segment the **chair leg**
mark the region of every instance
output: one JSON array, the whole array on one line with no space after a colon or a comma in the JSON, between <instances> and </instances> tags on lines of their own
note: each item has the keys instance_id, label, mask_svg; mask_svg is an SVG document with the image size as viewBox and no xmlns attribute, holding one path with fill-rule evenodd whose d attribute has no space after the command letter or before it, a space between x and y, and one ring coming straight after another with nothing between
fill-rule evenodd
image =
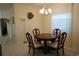
<instances>
[{"instance_id":1,"label":"chair leg","mask_svg":"<svg viewBox=\"0 0 79 59\"><path fill-rule=\"evenodd\" d=\"M57 51L57 57L59 55L58 52L58 48Z\"/></svg>"},{"instance_id":2,"label":"chair leg","mask_svg":"<svg viewBox=\"0 0 79 59\"><path fill-rule=\"evenodd\" d=\"M29 53L30 55L30 48L32 47L29 47L28 55Z\"/></svg>"},{"instance_id":3,"label":"chair leg","mask_svg":"<svg viewBox=\"0 0 79 59\"><path fill-rule=\"evenodd\" d=\"M29 52L28 52L30 55L30 46L29 48Z\"/></svg>"},{"instance_id":4,"label":"chair leg","mask_svg":"<svg viewBox=\"0 0 79 59\"><path fill-rule=\"evenodd\" d=\"M64 56L64 47L62 47L62 50Z\"/></svg>"},{"instance_id":5,"label":"chair leg","mask_svg":"<svg viewBox=\"0 0 79 59\"><path fill-rule=\"evenodd\" d=\"M35 49L33 49L33 57L35 54Z\"/></svg>"},{"instance_id":6,"label":"chair leg","mask_svg":"<svg viewBox=\"0 0 79 59\"><path fill-rule=\"evenodd\" d=\"M0 44L0 56L2 56L2 46Z\"/></svg>"}]
</instances>

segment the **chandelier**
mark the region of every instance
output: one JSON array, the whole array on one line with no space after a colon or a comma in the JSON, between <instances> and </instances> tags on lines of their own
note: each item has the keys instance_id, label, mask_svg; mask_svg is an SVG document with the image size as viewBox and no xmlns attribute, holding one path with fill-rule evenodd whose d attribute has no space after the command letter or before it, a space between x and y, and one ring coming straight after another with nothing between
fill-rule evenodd
<instances>
[{"instance_id":1,"label":"chandelier","mask_svg":"<svg viewBox=\"0 0 79 59\"><path fill-rule=\"evenodd\" d=\"M52 13L52 9L47 7L47 5L43 6L39 11L41 15L42 14L47 15Z\"/></svg>"}]
</instances>

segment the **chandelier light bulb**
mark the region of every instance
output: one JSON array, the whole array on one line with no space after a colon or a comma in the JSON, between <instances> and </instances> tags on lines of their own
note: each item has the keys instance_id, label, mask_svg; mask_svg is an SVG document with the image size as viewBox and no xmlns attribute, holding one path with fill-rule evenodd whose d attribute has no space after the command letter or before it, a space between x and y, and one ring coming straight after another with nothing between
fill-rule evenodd
<instances>
[{"instance_id":1,"label":"chandelier light bulb","mask_svg":"<svg viewBox=\"0 0 79 59\"><path fill-rule=\"evenodd\" d=\"M39 12L42 14L43 14L41 8Z\"/></svg>"},{"instance_id":2,"label":"chandelier light bulb","mask_svg":"<svg viewBox=\"0 0 79 59\"><path fill-rule=\"evenodd\" d=\"M49 14L48 13L46 9L45 11L45 15Z\"/></svg>"},{"instance_id":3,"label":"chandelier light bulb","mask_svg":"<svg viewBox=\"0 0 79 59\"><path fill-rule=\"evenodd\" d=\"M42 12L46 11L44 10L46 9L42 8Z\"/></svg>"},{"instance_id":4,"label":"chandelier light bulb","mask_svg":"<svg viewBox=\"0 0 79 59\"><path fill-rule=\"evenodd\" d=\"M40 8L40 13L43 14L44 14L44 8L42 8L41 10Z\"/></svg>"},{"instance_id":5,"label":"chandelier light bulb","mask_svg":"<svg viewBox=\"0 0 79 59\"><path fill-rule=\"evenodd\" d=\"M49 8L48 11L50 14L52 12L51 8Z\"/></svg>"}]
</instances>

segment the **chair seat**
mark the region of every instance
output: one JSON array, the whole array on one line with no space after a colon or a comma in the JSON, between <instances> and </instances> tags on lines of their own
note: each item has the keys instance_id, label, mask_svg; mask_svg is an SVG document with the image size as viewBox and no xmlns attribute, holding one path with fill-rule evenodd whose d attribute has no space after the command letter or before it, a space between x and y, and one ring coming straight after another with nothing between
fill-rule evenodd
<instances>
[{"instance_id":1,"label":"chair seat","mask_svg":"<svg viewBox=\"0 0 79 59\"><path fill-rule=\"evenodd\" d=\"M48 46L53 48L57 48L58 44L58 42L56 40L55 42L48 44Z\"/></svg>"},{"instance_id":2,"label":"chair seat","mask_svg":"<svg viewBox=\"0 0 79 59\"><path fill-rule=\"evenodd\" d=\"M43 44L42 44L38 42L39 43L34 43L34 48L38 48L43 47Z\"/></svg>"}]
</instances>

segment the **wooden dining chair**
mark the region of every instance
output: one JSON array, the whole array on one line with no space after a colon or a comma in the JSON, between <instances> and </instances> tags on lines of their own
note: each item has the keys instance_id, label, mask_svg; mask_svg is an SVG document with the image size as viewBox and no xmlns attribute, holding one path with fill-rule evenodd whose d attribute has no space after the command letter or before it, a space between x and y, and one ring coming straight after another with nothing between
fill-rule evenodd
<instances>
[{"instance_id":1,"label":"wooden dining chair","mask_svg":"<svg viewBox=\"0 0 79 59\"><path fill-rule=\"evenodd\" d=\"M33 55L35 55L35 50L40 48L44 46L43 45L38 43L37 44L35 43L34 42L32 38L32 35L31 34L27 32L26 35L27 40L29 44L29 54L30 52L30 48L34 49L33 50Z\"/></svg>"},{"instance_id":2,"label":"wooden dining chair","mask_svg":"<svg viewBox=\"0 0 79 59\"><path fill-rule=\"evenodd\" d=\"M65 32L61 33L62 34L58 37L58 41L53 42L53 43L48 45L49 47L54 48L55 48L57 52L57 57L59 55L58 52L58 50L62 48L63 56L64 54L64 45L67 35L67 34L68 33Z\"/></svg>"},{"instance_id":3,"label":"wooden dining chair","mask_svg":"<svg viewBox=\"0 0 79 59\"><path fill-rule=\"evenodd\" d=\"M61 30L57 28L53 30L53 33L55 37L57 37L61 34ZM58 39L55 39L56 42ZM53 42L55 40L50 41Z\"/></svg>"},{"instance_id":4,"label":"wooden dining chair","mask_svg":"<svg viewBox=\"0 0 79 59\"><path fill-rule=\"evenodd\" d=\"M61 34L61 30L59 29L55 29L54 28L53 33L57 36Z\"/></svg>"},{"instance_id":5,"label":"wooden dining chair","mask_svg":"<svg viewBox=\"0 0 79 59\"><path fill-rule=\"evenodd\" d=\"M37 37L35 36L40 35L40 30L37 28L36 28L32 30L32 32L34 36L34 41L39 42L41 42L35 38Z\"/></svg>"}]
</instances>

